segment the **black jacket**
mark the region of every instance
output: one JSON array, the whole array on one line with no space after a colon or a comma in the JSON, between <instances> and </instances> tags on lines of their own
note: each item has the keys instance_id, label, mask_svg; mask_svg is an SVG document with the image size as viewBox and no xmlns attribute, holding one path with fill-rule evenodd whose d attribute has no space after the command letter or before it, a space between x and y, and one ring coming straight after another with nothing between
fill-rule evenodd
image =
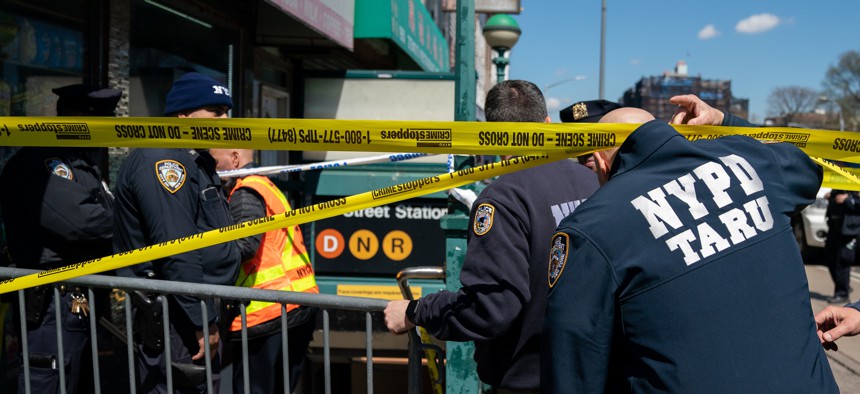
<instances>
[{"instance_id":1,"label":"black jacket","mask_svg":"<svg viewBox=\"0 0 860 394\"><path fill-rule=\"evenodd\" d=\"M216 173L214 159L206 152L184 149L135 149L123 163L118 175L117 186L114 252L120 252L155 244L227 226L233 224L219 178ZM124 276L146 277L150 272L158 279L222 285L234 285L240 264L239 252L234 240L212 246L125 268L119 269L117 274ZM184 296L174 297L194 325L202 326L200 305L196 299ZM212 304L208 302L210 323L214 321L217 316Z\"/></svg>"},{"instance_id":2,"label":"black jacket","mask_svg":"<svg viewBox=\"0 0 860 394\"><path fill-rule=\"evenodd\" d=\"M637 128L617 151L608 182L561 224L553 242L555 261L546 278L551 281L543 332L542 391L548 393L656 392L689 393L717 392L832 393L838 390L816 332L805 271L790 224L792 216L814 200L822 178L822 170L799 149L789 143L765 144L744 136L731 136L710 140L689 141L664 122L654 120Z\"/></svg>"},{"instance_id":3,"label":"black jacket","mask_svg":"<svg viewBox=\"0 0 860 394\"><path fill-rule=\"evenodd\" d=\"M111 249L113 211L111 198L102 181L100 171L88 160L84 150L69 148L36 148L26 147L19 150L5 165L0 182L3 186L0 197L10 253L17 268L46 269L110 255Z\"/></svg>"},{"instance_id":4,"label":"black jacket","mask_svg":"<svg viewBox=\"0 0 860 394\"><path fill-rule=\"evenodd\" d=\"M558 224L598 188L597 178L591 170L571 160L563 160L501 176L484 190L472 206L467 252L460 276L463 287L457 292L442 291L424 296L416 307L415 323L424 327L437 338L458 341L474 340L476 347L475 358L480 379L493 386L515 390L536 390L539 386L539 352L548 285L546 279L551 237Z\"/></svg>"}]
</instances>

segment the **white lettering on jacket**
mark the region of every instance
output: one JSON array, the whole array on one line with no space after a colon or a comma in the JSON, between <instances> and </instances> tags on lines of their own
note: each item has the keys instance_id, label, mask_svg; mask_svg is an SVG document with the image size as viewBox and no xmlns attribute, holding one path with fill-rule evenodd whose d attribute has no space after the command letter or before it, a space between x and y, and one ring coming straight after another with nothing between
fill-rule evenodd
<instances>
[{"instance_id":1,"label":"white lettering on jacket","mask_svg":"<svg viewBox=\"0 0 860 394\"><path fill-rule=\"evenodd\" d=\"M668 236L670 226L674 234L664 241L671 252L680 251L686 264L691 265L716 253L724 251L774 227L774 222L766 196L752 196L764 191L763 183L749 162L740 156L733 154L720 157L721 163L713 162L704 163L690 172L631 200L633 207L641 213L648 224L652 236L658 240ZM713 227L712 214L696 191L697 181L708 191L713 204L718 208L732 207L716 216L722 226ZM732 188L740 188L749 200L736 203L727 192ZM670 198L680 201L687 209L677 212L670 203Z\"/></svg>"},{"instance_id":2,"label":"white lettering on jacket","mask_svg":"<svg viewBox=\"0 0 860 394\"><path fill-rule=\"evenodd\" d=\"M570 215L579 205L585 201L585 199L582 199L565 202L560 204L552 205L550 208L556 222L556 226L558 226L564 218Z\"/></svg>"}]
</instances>

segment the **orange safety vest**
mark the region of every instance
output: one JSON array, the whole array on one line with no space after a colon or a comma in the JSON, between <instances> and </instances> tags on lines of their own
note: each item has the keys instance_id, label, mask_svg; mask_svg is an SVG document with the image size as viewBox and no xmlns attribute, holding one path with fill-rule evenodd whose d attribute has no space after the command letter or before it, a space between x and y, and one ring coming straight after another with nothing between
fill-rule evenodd
<instances>
[{"instance_id":1,"label":"orange safety vest","mask_svg":"<svg viewBox=\"0 0 860 394\"><path fill-rule=\"evenodd\" d=\"M319 293L312 266L298 224L291 227L269 231L263 234L261 245L253 258L243 263L236 282L236 286L275 290L315 293ZM238 189L244 187L250 188L262 196L265 203L267 216L279 214L291 209L283 193L265 176L251 175L237 180L235 187L230 191L230 197ZM247 326L252 327L281 316L280 304L256 301L252 301L246 306ZM237 316L232 323L229 331L241 331L241 316ZM288 312L300 306L287 303L286 308Z\"/></svg>"}]
</instances>

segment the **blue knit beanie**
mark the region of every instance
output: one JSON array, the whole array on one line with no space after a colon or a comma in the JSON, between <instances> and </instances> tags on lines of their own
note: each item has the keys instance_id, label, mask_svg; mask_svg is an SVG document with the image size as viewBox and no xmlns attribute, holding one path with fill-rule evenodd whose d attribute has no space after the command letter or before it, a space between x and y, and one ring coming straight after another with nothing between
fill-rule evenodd
<instances>
[{"instance_id":1,"label":"blue knit beanie","mask_svg":"<svg viewBox=\"0 0 860 394\"><path fill-rule=\"evenodd\" d=\"M233 105L229 90L219 82L205 75L193 72L189 72L174 82L172 87L167 96L164 115L169 116L183 111L194 110L210 106L225 106L230 110Z\"/></svg>"}]
</instances>

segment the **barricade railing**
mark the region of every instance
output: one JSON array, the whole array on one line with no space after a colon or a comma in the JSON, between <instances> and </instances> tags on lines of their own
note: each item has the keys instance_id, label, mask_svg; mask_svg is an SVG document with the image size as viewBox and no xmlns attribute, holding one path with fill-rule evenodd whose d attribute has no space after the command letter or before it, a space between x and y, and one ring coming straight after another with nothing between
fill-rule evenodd
<instances>
[{"instance_id":1,"label":"barricade railing","mask_svg":"<svg viewBox=\"0 0 860 394\"><path fill-rule=\"evenodd\" d=\"M444 394L445 376L444 362L445 356L443 349L432 343L430 336L423 327L417 326L409 332L408 364L409 368L408 383L408 394L415 394L420 393L421 385L421 352L423 351L427 359L428 374L431 381L431 386L435 394ZM433 266L424 266L420 267L412 267L399 271L396 277L402 296L407 300L413 300L414 297L409 284L409 279L444 279L445 271L443 267Z\"/></svg>"},{"instance_id":2,"label":"barricade railing","mask_svg":"<svg viewBox=\"0 0 860 394\"><path fill-rule=\"evenodd\" d=\"M125 299L125 342L128 354L129 393L136 393L133 323L131 291L159 294L155 301L163 304L162 321L164 344L165 365L171 365L169 336L170 324L166 294L190 296L201 298L200 302L203 320L207 322L207 298L224 300L261 301L281 304L281 330L283 354L284 391L288 392L290 387L287 342L287 317L285 304L297 304L310 307L317 307L322 309L324 378L325 394L331 394L331 374L329 310L365 311L366 356L367 360L367 393L373 393L373 365L371 313L383 311L387 304L386 300L368 298L270 290L146 279L98 275L89 275L62 282L67 286L71 285L87 287L90 313L88 314L91 344L94 392L98 394L102 393L99 365L97 327L96 298L92 288L120 289L127 292ZM20 323L25 392L31 394L30 379L30 364L24 291L19 289L17 298ZM239 307L242 324L241 336L243 357L244 391L248 394L248 340L244 302ZM0 267L0 278L11 278L42 272L37 270ZM208 393L213 393L210 349L205 346L205 369ZM54 311L57 323L62 322L60 292L58 285L54 285ZM62 324L57 324L58 360L63 360ZM174 368L166 368L168 392L173 392L174 378ZM65 369L59 369L60 392L65 394ZM208 337L208 326L203 324L204 338Z\"/></svg>"}]
</instances>

